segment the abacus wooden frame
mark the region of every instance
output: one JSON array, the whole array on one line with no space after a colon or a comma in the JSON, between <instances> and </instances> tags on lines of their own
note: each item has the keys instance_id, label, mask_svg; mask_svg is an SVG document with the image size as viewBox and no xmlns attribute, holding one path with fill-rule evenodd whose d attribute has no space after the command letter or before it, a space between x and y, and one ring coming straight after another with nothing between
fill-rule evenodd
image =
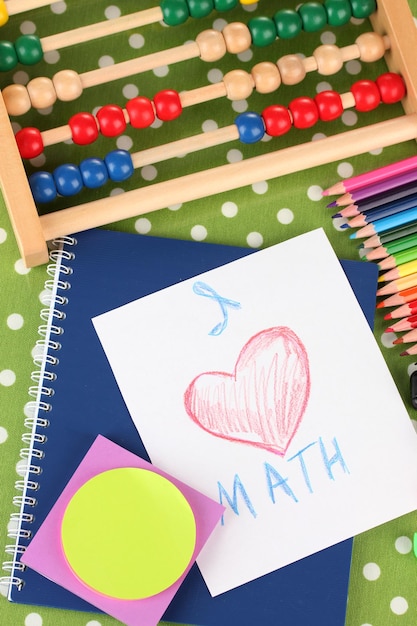
<instances>
[{"instance_id":1,"label":"abacus wooden frame","mask_svg":"<svg viewBox=\"0 0 417 626\"><path fill-rule=\"evenodd\" d=\"M53 212L40 216L34 201L4 102L0 93L0 143L7 158L0 159L0 184L22 258L28 268L46 263L48 259L48 242L55 238L161 209L170 205L191 201L309 168L326 164L370 151L417 138L417 65L414 60L417 47L417 32L407 0L378 0L377 10L370 18L373 29L381 35L389 35L390 47L385 56L389 70L401 74L407 87L407 95L403 101L404 115L393 119L352 130L316 141L285 148L268 154L251 158L238 163L228 164L126 192L116 197L109 197Z\"/></svg>"}]
</instances>

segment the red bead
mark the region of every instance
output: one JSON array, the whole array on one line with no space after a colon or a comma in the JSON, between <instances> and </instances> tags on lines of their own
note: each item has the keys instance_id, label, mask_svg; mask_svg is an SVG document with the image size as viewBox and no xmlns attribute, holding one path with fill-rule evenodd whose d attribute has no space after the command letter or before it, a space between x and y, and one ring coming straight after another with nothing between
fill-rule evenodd
<instances>
[{"instance_id":1,"label":"red bead","mask_svg":"<svg viewBox=\"0 0 417 626\"><path fill-rule=\"evenodd\" d=\"M21 157L25 159L29 159L34 158L42 154L44 147L41 132L37 128L31 127L26 127L17 132L15 136L16 141Z\"/></svg>"},{"instance_id":2,"label":"red bead","mask_svg":"<svg viewBox=\"0 0 417 626\"><path fill-rule=\"evenodd\" d=\"M322 121L332 121L340 117L344 110L341 96L337 92L330 90L326 90L317 94L314 99L318 109L319 119Z\"/></svg>"},{"instance_id":3,"label":"red bead","mask_svg":"<svg viewBox=\"0 0 417 626\"><path fill-rule=\"evenodd\" d=\"M162 121L170 121L179 117L182 112L182 106L179 94L173 90L163 90L154 95L154 103L157 117Z\"/></svg>"},{"instance_id":4,"label":"red bead","mask_svg":"<svg viewBox=\"0 0 417 626\"><path fill-rule=\"evenodd\" d=\"M68 123L70 127L74 143L78 145L87 145L94 142L98 137L99 133L97 123L95 118L92 114L85 112L80 112L71 117Z\"/></svg>"},{"instance_id":5,"label":"red bead","mask_svg":"<svg viewBox=\"0 0 417 626\"><path fill-rule=\"evenodd\" d=\"M376 83L370 80L360 80L351 86L351 91L354 97L356 110L363 112L367 112L376 109L381 101L380 93Z\"/></svg>"},{"instance_id":6,"label":"red bead","mask_svg":"<svg viewBox=\"0 0 417 626\"><path fill-rule=\"evenodd\" d=\"M130 100L126 103L126 107L129 117L130 124L135 128L145 128L150 126L155 121L155 113L153 105L150 99L142 96L138 96Z\"/></svg>"},{"instance_id":7,"label":"red bead","mask_svg":"<svg viewBox=\"0 0 417 626\"><path fill-rule=\"evenodd\" d=\"M271 105L263 109L262 116L265 126L266 133L270 136L280 136L285 134L291 129L292 123L288 109L282 105Z\"/></svg>"},{"instance_id":8,"label":"red bead","mask_svg":"<svg viewBox=\"0 0 417 626\"><path fill-rule=\"evenodd\" d=\"M101 134L107 137L114 137L120 135L126 128L126 122L123 110L122 108L116 105L105 105L99 109L96 115L98 121Z\"/></svg>"},{"instance_id":9,"label":"red bead","mask_svg":"<svg viewBox=\"0 0 417 626\"><path fill-rule=\"evenodd\" d=\"M291 101L288 107L292 115L294 128L305 129L310 127L317 123L319 119L319 115L318 108L314 100L308 97L298 97Z\"/></svg>"},{"instance_id":10,"label":"red bead","mask_svg":"<svg viewBox=\"0 0 417 626\"><path fill-rule=\"evenodd\" d=\"M406 89L404 81L401 76L395 73L389 72L378 77L375 81L379 90L382 102L386 104L392 104L400 101L406 96Z\"/></svg>"}]
</instances>

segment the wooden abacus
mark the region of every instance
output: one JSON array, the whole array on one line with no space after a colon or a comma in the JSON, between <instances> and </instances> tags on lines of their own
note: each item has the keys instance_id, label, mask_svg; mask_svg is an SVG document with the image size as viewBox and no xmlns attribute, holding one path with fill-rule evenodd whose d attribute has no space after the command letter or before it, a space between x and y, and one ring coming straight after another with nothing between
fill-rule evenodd
<instances>
[{"instance_id":1,"label":"wooden abacus","mask_svg":"<svg viewBox=\"0 0 417 626\"><path fill-rule=\"evenodd\" d=\"M341 133L312 142L295 145L274 152L249 158L238 163L223 165L128 191L116 197L109 197L39 215L12 128L5 99L0 95L0 144L7 157L0 159L0 180L3 194L23 260L29 268L48 261L48 242L55 238L164 208L173 204L183 203L317 166L417 138L417 68L415 62L415 52L417 48L417 33L407 0L378 0L377 9L370 17L373 31L380 35L388 69L402 77L406 93L402 100L404 114L399 117ZM206 144L201 136L194 139L194 148L183 140L162 148L163 158L167 158L187 148L191 150L238 138L239 133L234 125L226 129L220 138L208 135ZM197 95L185 92L180 106L189 106L205 97L209 99L228 95L228 89L235 90L235 83L222 82L217 86L211 86L211 96L205 86ZM171 54L174 61L210 53L201 51L210 48L205 39L180 48L179 58ZM59 129L44 132L45 144L68 139L69 126L65 125ZM361 52L358 42L336 55L343 61L360 56ZM314 56L303 60L301 73L318 69L319 56ZM150 68L149 63L165 63L158 52L152 59L142 59L143 67ZM344 94L341 99L344 108L355 104L352 94ZM96 25L96 37L107 35L109 25ZM243 79L244 88L238 83L236 99L248 88L247 80ZM65 34L55 36L53 43L58 48L60 40L65 46ZM152 149L146 156L150 162L158 157ZM160 19L160 11L151 11L153 20ZM76 42L78 36L74 30L68 40ZM140 71L140 58L134 65L135 69L126 71ZM121 18L120 28L126 28L127 20ZM64 86L73 81L73 75L63 81ZM268 87L269 91L276 89L276 78L272 78L273 87ZM257 81L252 71L252 87ZM33 7L47 3L35 1ZM123 116L128 120L129 114L124 109ZM263 86L264 76L258 80ZM322 72L329 74L337 69ZM145 19L151 19L149 11ZM128 61L123 67L131 67ZM137 159L145 158L142 153Z\"/></svg>"}]
</instances>

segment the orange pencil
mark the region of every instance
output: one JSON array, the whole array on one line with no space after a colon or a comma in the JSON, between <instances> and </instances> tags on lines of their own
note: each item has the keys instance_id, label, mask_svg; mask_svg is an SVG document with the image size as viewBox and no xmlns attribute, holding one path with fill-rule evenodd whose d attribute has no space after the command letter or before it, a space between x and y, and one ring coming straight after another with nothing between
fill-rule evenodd
<instances>
[{"instance_id":1,"label":"orange pencil","mask_svg":"<svg viewBox=\"0 0 417 626\"><path fill-rule=\"evenodd\" d=\"M402 319L389 327L384 332L403 332L417 328L417 313L405 319Z\"/></svg>"},{"instance_id":2,"label":"orange pencil","mask_svg":"<svg viewBox=\"0 0 417 626\"><path fill-rule=\"evenodd\" d=\"M396 280L393 280L382 287L377 291L377 296L382 296L394 294L398 293L406 289L411 288L417 286L417 273L413 273L408 276L405 276Z\"/></svg>"},{"instance_id":3,"label":"orange pencil","mask_svg":"<svg viewBox=\"0 0 417 626\"><path fill-rule=\"evenodd\" d=\"M409 343L413 343L417 342L417 329L413 329L406 333L401 337L396 339L393 343L397 345L398 344Z\"/></svg>"},{"instance_id":4,"label":"orange pencil","mask_svg":"<svg viewBox=\"0 0 417 626\"><path fill-rule=\"evenodd\" d=\"M398 307L405 304L417 299L417 286L404 290L392 295L386 299L379 302L376 308L394 307Z\"/></svg>"},{"instance_id":5,"label":"orange pencil","mask_svg":"<svg viewBox=\"0 0 417 626\"><path fill-rule=\"evenodd\" d=\"M385 321L386 320L404 318L411 316L417 313L417 298L411 301L398 307L384 316Z\"/></svg>"}]
</instances>

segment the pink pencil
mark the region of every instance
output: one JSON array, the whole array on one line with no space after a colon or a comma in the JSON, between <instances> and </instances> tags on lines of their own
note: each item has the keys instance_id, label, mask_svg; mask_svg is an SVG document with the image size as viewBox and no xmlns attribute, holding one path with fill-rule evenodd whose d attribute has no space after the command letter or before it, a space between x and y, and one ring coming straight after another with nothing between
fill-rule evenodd
<instances>
[{"instance_id":1,"label":"pink pencil","mask_svg":"<svg viewBox=\"0 0 417 626\"><path fill-rule=\"evenodd\" d=\"M332 195L340 195L381 181L387 178L391 178L409 171L417 169L417 156L413 156L386 166L381 167L340 182L323 191L323 196Z\"/></svg>"}]
</instances>

